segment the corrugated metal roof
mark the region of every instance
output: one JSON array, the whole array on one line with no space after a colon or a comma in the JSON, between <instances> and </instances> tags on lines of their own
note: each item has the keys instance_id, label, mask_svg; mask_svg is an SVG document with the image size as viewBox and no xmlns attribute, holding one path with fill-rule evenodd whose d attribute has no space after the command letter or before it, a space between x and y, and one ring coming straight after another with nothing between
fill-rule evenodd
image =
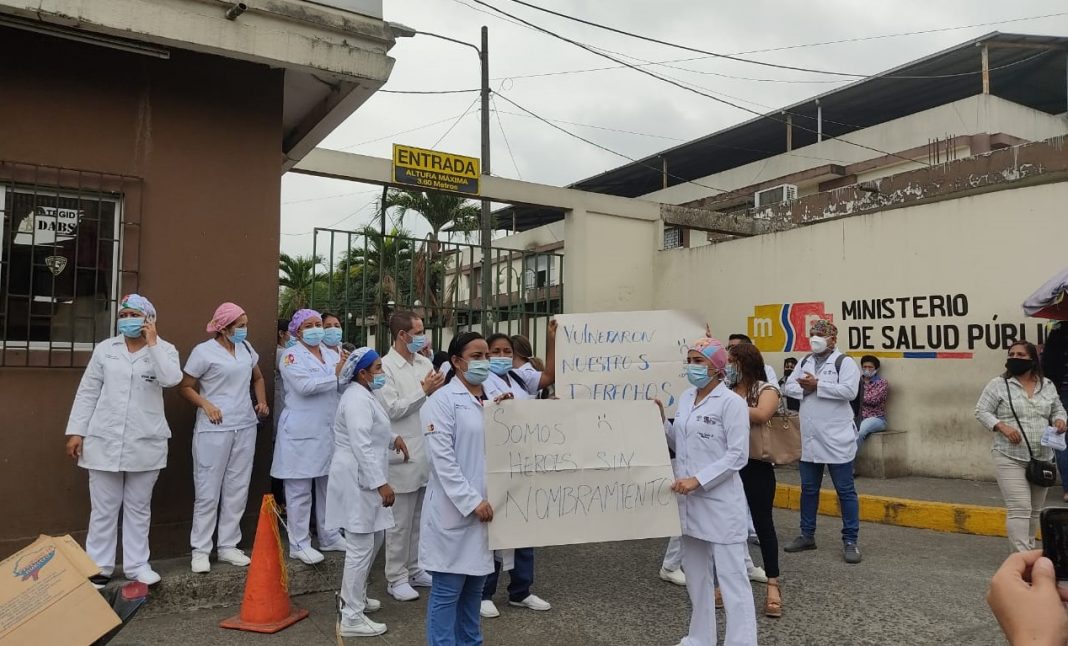
<instances>
[{"instance_id":1,"label":"corrugated metal roof","mask_svg":"<svg viewBox=\"0 0 1068 646\"><path fill-rule=\"evenodd\" d=\"M823 107L823 131L826 136L839 136L982 93L981 46L988 45L991 94L1053 115L1068 112L1068 69L1068 37L1013 34L995 32L777 110L575 183L570 188L635 198L663 188L662 164L667 164L669 186L700 178L787 152L783 113L790 113L793 121L793 150L816 143L817 103ZM562 212L529 207L511 207L497 212L497 228L524 230L563 218Z\"/></svg>"}]
</instances>

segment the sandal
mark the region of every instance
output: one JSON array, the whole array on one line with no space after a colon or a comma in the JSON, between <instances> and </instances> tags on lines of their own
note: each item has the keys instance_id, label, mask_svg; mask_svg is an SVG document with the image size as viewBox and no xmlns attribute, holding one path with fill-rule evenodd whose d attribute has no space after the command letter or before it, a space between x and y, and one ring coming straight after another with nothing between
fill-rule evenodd
<instances>
[{"instance_id":1,"label":"sandal","mask_svg":"<svg viewBox=\"0 0 1068 646\"><path fill-rule=\"evenodd\" d=\"M781 618L783 614L783 610L781 592L781 587L778 582L774 583L768 582L768 592L770 593L771 588L775 588L779 593L779 600L771 600L770 595L766 597L764 609L765 616L771 618Z\"/></svg>"}]
</instances>

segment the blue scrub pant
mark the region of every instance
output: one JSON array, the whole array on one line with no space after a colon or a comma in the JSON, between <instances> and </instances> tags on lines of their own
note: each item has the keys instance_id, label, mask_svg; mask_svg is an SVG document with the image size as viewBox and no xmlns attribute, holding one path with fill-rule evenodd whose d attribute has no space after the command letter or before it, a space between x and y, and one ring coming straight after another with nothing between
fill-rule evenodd
<instances>
[{"instance_id":1,"label":"blue scrub pant","mask_svg":"<svg viewBox=\"0 0 1068 646\"><path fill-rule=\"evenodd\" d=\"M514 569L511 570L508 588L509 601L518 603L523 601L529 596L534 574L534 548L516 548L514 552ZM491 600L495 595L502 566L502 562L494 560L495 569L493 573L487 576L482 595L482 600Z\"/></svg>"},{"instance_id":2,"label":"blue scrub pant","mask_svg":"<svg viewBox=\"0 0 1068 646\"><path fill-rule=\"evenodd\" d=\"M482 646L481 620L479 612L482 592L486 577L439 572L431 572L432 583L428 605L426 630L428 646Z\"/></svg>"}]
</instances>

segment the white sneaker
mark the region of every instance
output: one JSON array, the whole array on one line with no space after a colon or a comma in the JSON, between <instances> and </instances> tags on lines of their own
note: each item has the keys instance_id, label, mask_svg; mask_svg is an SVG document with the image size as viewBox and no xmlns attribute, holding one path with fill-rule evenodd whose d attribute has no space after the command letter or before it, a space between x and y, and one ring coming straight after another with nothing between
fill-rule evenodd
<instances>
[{"instance_id":1,"label":"white sneaker","mask_svg":"<svg viewBox=\"0 0 1068 646\"><path fill-rule=\"evenodd\" d=\"M748 577L751 582L767 583L768 578L764 569L758 566L753 566L748 571Z\"/></svg>"},{"instance_id":2,"label":"white sneaker","mask_svg":"<svg viewBox=\"0 0 1068 646\"><path fill-rule=\"evenodd\" d=\"M210 572L210 563L208 554L201 552L194 551L192 554L191 563L191 569L193 573L206 573Z\"/></svg>"},{"instance_id":3,"label":"white sneaker","mask_svg":"<svg viewBox=\"0 0 1068 646\"><path fill-rule=\"evenodd\" d=\"M249 557L244 552L239 549L231 547L232 548L222 548L218 549L217 556L218 560L239 567L245 567L249 565L251 561Z\"/></svg>"},{"instance_id":4,"label":"white sneaker","mask_svg":"<svg viewBox=\"0 0 1068 646\"><path fill-rule=\"evenodd\" d=\"M686 578L685 574L681 569L671 570L662 567L659 573L659 577L664 581L680 586L686 586Z\"/></svg>"},{"instance_id":5,"label":"white sneaker","mask_svg":"<svg viewBox=\"0 0 1068 646\"><path fill-rule=\"evenodd\" d=\"M134 574L127 574L126 576L132 580L140 582L150 586L159 583L161 580L161 576L150 568L146 566L143 570L141 570Z\"/></svg>"},{"instance_id":6,"label":"white sneaker","mask_svg":"<svg viewBox=\"0 0 1068 646\"><path fill-rule=\"evenodd\" d=\"M522 607L537 611L546 611L550 610L552 606L547 602L535 595L531 594L521 601L517 602L509 601L509 606Z\"/></svg>"},{"instance_id":7,"label":"white sneaker","mask_svg":"<svg viewBox=\"0 0 1068 646\"><path fill-rule=\"evenodd\" d=\"M336 552L345 552L347 548L345 541L341 540L333 543L325 544L320 544L319 549L320 552L325 552L329 551Z\"/></svg>"},{"instance_id":8,"label":"white sneaker","mask_svg":"<svg viewBox=\"0 0 1068 646\"><path fill-rule=\"evenodd\" d=\"M496 618L500 616L500 613L496 606L492 600L482 600L480 607L480 616L484 618Z\"/></svg>"},{"instance_id":9,"label":"white sneaker","mask_svg":"<svg viewBox=\"0 0 1068 646\"><path fill-rule=\"evenodd\" d=\"M417 575L410 578L409 582L412 587L426 587L428 588L432 586L432 577L429 573L422 571Z\"/></svg>"},{"instance_id":10,"label":"white sneaker","mask_svg":"<svg viewBox=\"0 0 1068 646\"><path fill-rule=\"evenodd\" d=\"M340 625L340 635L343 637L366 637L382 635L388 630L385 624L374 622L361 613L351 623L343 619Z\"/></svg>"},{"instance_id":11,"label":"white sneaker","mask_svg":"<svg viewBox=\"0 0 1068 646\"><path fill-rule=\"evenodd\" d=\"M365 612L373 612L377 611L381 609L382 605L380 601L372 598L365 598Z\"/></svg>"},{"instance_id":12,"label":"white sneaker","mask_svg":"<svg viewBox=\"0 0 1068 646\"><path fill-rule=\"evenodd\" d=\"M418 592L407 582L395 584L391 584L387 585L387 591L395 600L404 602L417 600L420 596Z\"/></svg>"},{"instance_id":13,"label":"white sneaker","mask_svg":"<svg viewBox=\"0 0 1068 646\"><path fill-rule=\"evenodd\" d=\"M290 557L309 565L314 565L322 562L325 558L323 554L309 546L310 547L302 548L290 547Z\"/></svg>"}]
</instances>

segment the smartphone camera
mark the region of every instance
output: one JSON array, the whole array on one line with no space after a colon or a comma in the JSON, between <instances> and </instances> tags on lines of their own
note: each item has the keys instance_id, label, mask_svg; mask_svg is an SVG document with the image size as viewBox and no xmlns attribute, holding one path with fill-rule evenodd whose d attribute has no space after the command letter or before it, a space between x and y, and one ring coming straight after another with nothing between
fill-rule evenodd
<instances>
[{"instance_id":1,"label":"smartphone camera","mask_svg":"<svg viewBox=\"0 0 1068 646\"><path fill-rule=\"evenodd\" d=\"M1068 581L1068 507L1050 507L1042 510L1040 517L1043 549L1043 554L1053 562L1058 580L1063 581Z\"/></svg>"}]
</instances>

